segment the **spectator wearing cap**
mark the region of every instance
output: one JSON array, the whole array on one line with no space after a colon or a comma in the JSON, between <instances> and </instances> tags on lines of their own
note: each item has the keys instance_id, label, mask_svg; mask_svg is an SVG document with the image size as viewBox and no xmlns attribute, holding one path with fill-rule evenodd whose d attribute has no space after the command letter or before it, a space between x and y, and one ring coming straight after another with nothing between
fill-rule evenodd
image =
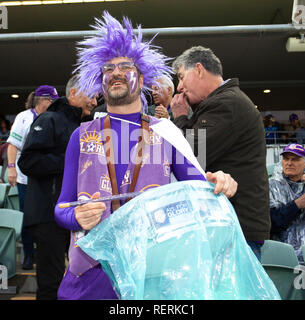
<instances>
[{"instance_id":1,"label":"spectator wearing cap","mask_svg":"<svg viewBox=\"0 0 305 320\"><path fill-rule=\"evenodd\" d=\"M270 213L272 225L271 230L271 238L275 240L291 244L295 250L300 262L303 263L303 260L301 247L305 240L305 182L301 180L305 169L305 150L303 146L299 144L289 144L282 150L282 172L276 173L269 179L270 193Z\"/></svg>"},{"instance_id":2,"label":"spectator wearing cap","mask_svg":"<svg viewBox=\"0 0 305 320\"><path fill-rule=\"evenodd\" d=\"M19 168L17 162L19 158L32 123L39 115L45 112L52 102L58 98L57 90L53 87L48 85L42 85L36 89L33 93L30 94L27 100L27 110L20 112L16 117L11 129L9 137L7 141L9 143L7 151L8 165L8 181L12 187L17 185L19 196L19 202L20 210L24 212L24 203L27 187L27 176L22 173ZM34 248L32 239L26 227L23 227L22 234L22 239L24 254L23 269L28 270L33 269L33 258Z\"/></svg>"},{"instance_id":3,"label":"spectator wearing cap","mask_svg":"<svg viewBox=\"0 0 305 320\"><path fill-rule=\"evenodd\" d=\"M295 131L295 139L298 144L304 144L305 142L305 128L302 126L297 114L291 114L289 117L290 124L292 128L293 131Z\"/></svg>"},{"instance_id":4,"label":"spectator wearing cap","mask_svg":"<svg viewBox=\"0 0 305 320\"><path fill-rule=\"evenodd\" d=\"M22 172L28 176L28 186L24 210L25 214L24 223L29 229L37 246L36 251L37 282L38 288L36 294L36 300L57 300L57 290L64 274L65 268L65 253L68 249L70 241L70 235L69 231L58 226L54 218L54 209L61 190L64 168L65 152L71 135L85 117L89 115L97 103L95 97L89 98L80 91L76 75L68 81L66 88L66 96L61 97L53 102L45 113L39 116L31 127L19 160L18 164Z\"/></svg>"}]
</instances>

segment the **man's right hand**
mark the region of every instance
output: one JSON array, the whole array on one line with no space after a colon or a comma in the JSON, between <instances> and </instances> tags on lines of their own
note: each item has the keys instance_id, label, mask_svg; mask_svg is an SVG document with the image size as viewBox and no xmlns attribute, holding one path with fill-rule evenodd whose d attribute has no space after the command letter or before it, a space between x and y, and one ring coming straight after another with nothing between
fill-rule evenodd
<instances>
[{"instance_id":1,"label":"man's right hand","mask_svg":"<svg viewBox=\"0 0 305 320\"><path fill-rule=\"evenodd\" d=\"M184 93L179 93L181 94L176 94L173 98L170 104L170 107L174 118L178 118L178 117L183 115L188 116L190 108L190 106L188 102Z\"/></svg>"},{"instance_id":2,"label":"man's right hand","mask_svg":"<svg viewBox=\"0 0 305 320\"><path fill-rule=\"evenodd\" d=\"M305 194L302 195L302 196L295 200L295 202L298 208L301 209L305 208Z\"/></svg>"},{"instance_id":3,"label":"man's right hand","mask_svg":"<svg viewBox=\"0 0 305 320\"><path fill-rule=\"evenodd\" d=\"M8 180L9 184L13 187L16 186L17 182L17 172L15 167L10 167L12 168L8 168Z\"/></svg>"},{"instance_id":4,"label":"man's right hand","mask_svg":"<svg viewBox=\"0 0 305 320\"><path fill-rule=\"evenodd\" d=\"M82 228L84 230L90 230L95 226L101 221L101 217L106 208L106 207L105 203L101 202L91 202L93 203L89 203L75 207L74 211L75 213L75 217L78 223ZM96 192L92 197L92 199L96 199L100 197L100 193Z\"/></svg>"}]
</instances>

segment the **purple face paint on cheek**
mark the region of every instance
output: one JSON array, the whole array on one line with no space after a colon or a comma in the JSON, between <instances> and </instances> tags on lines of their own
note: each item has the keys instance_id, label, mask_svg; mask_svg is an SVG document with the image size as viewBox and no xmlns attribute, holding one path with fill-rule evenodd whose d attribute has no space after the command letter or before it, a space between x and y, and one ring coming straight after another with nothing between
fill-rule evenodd
<instances>
[{"instance_id":1,"label":"purple face paint on cheek","mask_svg":"<svg viewBox=\"0 0 305 320\"><path fill-rule=\"evenodd\" d=\"M137 73L133 71L129 71L131 72L127 72L125 75L128 80L130 89L130 93L133 94L136 90L138 86L138 84Z\"/></svg>"},{"instance_id":2,"label":"purple face paint on cheek","mask_svg":"<svg viewBox=\"0 0 305 320\"><path fill-rule=\"evenodd\" d=\"M107 95L109 81L110 75L108 74L104 74L102 80L103 80L102 83L102 90L104 95Z\"/></svg>"}]
</instances>

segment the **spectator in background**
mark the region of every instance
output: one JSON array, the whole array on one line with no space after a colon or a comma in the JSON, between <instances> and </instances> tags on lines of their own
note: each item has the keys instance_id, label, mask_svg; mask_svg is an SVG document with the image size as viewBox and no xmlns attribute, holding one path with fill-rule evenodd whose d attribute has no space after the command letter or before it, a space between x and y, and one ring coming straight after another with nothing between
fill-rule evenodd
<instances>
[{"instance_id":1,"label":"spectator in background","mask_svg":"<svg viewBox=\"0 0 305 320\"><path fill-rule=\"evenodd\" d=\"M274 116L271 114L269 114L265 116L263 122L264 122L264 126L266 142L268 144L275 144L279 143L279 136L280 138L278 131L280 130L280 126L278 122L276 122Z\"/></svg>"},{"instance_id":2,"label":"spectator in background","mask_svg":"<svg viewBox=\"0 0 305 320\"><path fill-rule=\"evenodd\" d=\"M18 190L20 211L24 212L24 204L27 188L27 177L20 170L17 164L19 158L32 123L39 115L45 112L52 102L58 98L57 92L54 87L48 85L44 85L37 88L35 92L30 93L27 99L26 104L27 110L23 111L17 115L13 124L10 135L7 141L9 143L7 151L8 163L8 181L12 187L17 186ZM22 239L24 254L23 269L28 270L33 269L33 256L34 250L32 237L25 226L23 226L22 233Z\"/></svg>"},{"instance_id":3,"label":"spectator in background","mask_svg":"<svg viewBox=\"0 0 305 320\"><path fill-rule=\"evenodd\" d=\"M266 148L263 125L260 114L252 102L239 88L239 82L236 78L224 80L222 76L222 63L209 48L198 46L187 50L173 62L173 69L177 74L179 82L177 88L178 93L174 97L171 104L171 109L175 118L174 123L183 130L193 129L195 146L202 149L206 146L206 170L213 172L221 170L230 174L237 182L239 186L236 195L230 199L234 207L246 240L259 260L261 247L265 239L269 239L270 233L269 199L268 180L266 166ZM194 112L190 120L188 117L190 106ZM205 136L201 141L199 134Z\"/></svg>"},{"instance_id":4,"label":"spectator in background","mask_svg":"<svg viewBox=\"0 0 305 320\"><path fill-rule=\"evenodd\" d=\"M0 145L0 164L2 167L0 174L0 183L5 183L4 178L8 163L7 156L7 151L8 143L6 142Z\"/></svg>"},{"instance_id":5,"label":"spectator in background","mask_svg":"<svg viewBox=\"0 0 305 320\"><path fill-rule=\"evenodd\" d=\"M90 99L81 92L77 92L79 88L76 75L68 81L66 88L66 97L62 97L53 102L48 110L35 120L31 127L19 160L18 164L22 172L28 176L28 186L25 204L24 224L29 228L37 247L36 251L37 281L38 288L36 295L38 300L56 300L58 287L65 271L65 253L70 243L69 231L59 227L54 220L54 208L60 193L63 176L65 153L72 132L80 125L82 118L89 116L96 104L96 98Z\"/></svg>"},{"instance_id":6,"label":"spectator in background","mask_svg":"<svg viewBox=\"0 0 305 320\"><path fill-rule=\"evenodd\" d=\"M154 101L154 105L149 106L147 114L153 116L157 118L163 118L172 119L172 113L170 109L170 104L175 91L173 82L172 81L169 77L165 76L164 76L157 80L160 85L160 87L154 86L152 86L152 96Z\"/></svg>"},{"instance_id":7,"label":"spectator in background","mask_svg":"<svg viewBox=\"0 0 305 320\"><path fill-rule=\"evenodd\" d=\"M3 119L1 120L0 121L0 143L6 142L7 138L8 139L10 132L10 123L7 119Z\"/></svg>"},{"instance_id":8,"label":"spectator in background","mask_svg":"<svg viewBox=\"0 0 305 320\"><path fill-rule=\"evenodd\" d=\"M305 142L305 128L302 126L297 114L291 114L289 117L290 125L290 129L295 132L295 136L294 134L295 139L298 144L304 144Z\"/></svg>"},{"instance_id":9,"label":"spectator in background","mask_svg":"<svg viewBox=\"0 0 305 320\"><path fill-rule=\"evenodd\" d=\"M299 259L299 261L304 262L302 254L301 246L305 244L305 182L301 180L305 169L305 150L303 146L298 144L289 144L283 149L282 156L282 173L276 173L269 179L270 191L270 213L272 225L271 228L271 238L275 240L291 244L294 248Z\"/></svg>"}]
</instances>

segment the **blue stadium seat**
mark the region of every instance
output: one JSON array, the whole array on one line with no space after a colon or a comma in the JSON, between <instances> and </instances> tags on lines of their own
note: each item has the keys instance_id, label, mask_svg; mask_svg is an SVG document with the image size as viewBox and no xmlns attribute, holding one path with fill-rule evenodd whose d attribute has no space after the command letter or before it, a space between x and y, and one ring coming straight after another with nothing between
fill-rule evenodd
<instances>
[{"instance_id":1,"label":"blue stadium seat","mask_svg":"<svg viewBox=\"0 0 305 320\"><path fill-rule=\"evenodd\" d=\"M299 281L297 277L302 277L302 272L300 275L301 270L297 271L297 268L293 268L285 266L268 265L264 265L263 267L276 287L280 295L283 300L305 300L305 289L299 287L301 281Z\"/></svg>"},{"instance_id":2,"label":"blue stadium seat","mask_svg":"<svg viewBox=\"0 0 305 320\"><path fill-rule=\"evenodd\" d=\"M0 183L0 208L3 208L5 205L7 197L10 187L10 185L6 183Z\"/></svg>"},{"instance_id":3,"label":"blue stadium seat","mask_svg":"<svg viewBox=\"0 0 305 320\"><path fill-rule=\"evenodd\" d=\"M23 212L15 210L8 209L2 208L0 211L0 264L6 266L8 270L8 278L13 277L16 273L16 261L17 257L16 242L21 236L22 227L23 221Z\"/></svg>"},{"instance_id":4,"label":"blue stadium seat","mask_svg":"<svg viewBox=\"0 0 305 320\"><path fill-rule=\"evenodd\" d=\"M266 240L264 244L261 249L261 262L263 266L268 265L273 265L289 267L293 268L299 264L298 259L295 252L293 248L290 244L272 240Z\"/></svg>"},{"instance_id":5,"label":"blue stadium seat","mask_svg":"<svg viewBox=\"0 0 305 320\"><path fill-rule=\"evenodd\" d=\"M16 236L15 231L13 228L1 227L0 225L0 265L4 265L7 269L8 274L8 278L10 278L16 275Z\"/></svg>"},{"instance_id":6,"label":"blue stadium seat","mask_svg":"<svg viewBox=\"0 0 305 320\"><path fill-rule=\"evenodd\" d=\"M6 198L5 204L5 208L16 210L20 211L19 200L19 195L17 186L13 186L15 187L11 187Z\"/></svg>"}]
</instances>

